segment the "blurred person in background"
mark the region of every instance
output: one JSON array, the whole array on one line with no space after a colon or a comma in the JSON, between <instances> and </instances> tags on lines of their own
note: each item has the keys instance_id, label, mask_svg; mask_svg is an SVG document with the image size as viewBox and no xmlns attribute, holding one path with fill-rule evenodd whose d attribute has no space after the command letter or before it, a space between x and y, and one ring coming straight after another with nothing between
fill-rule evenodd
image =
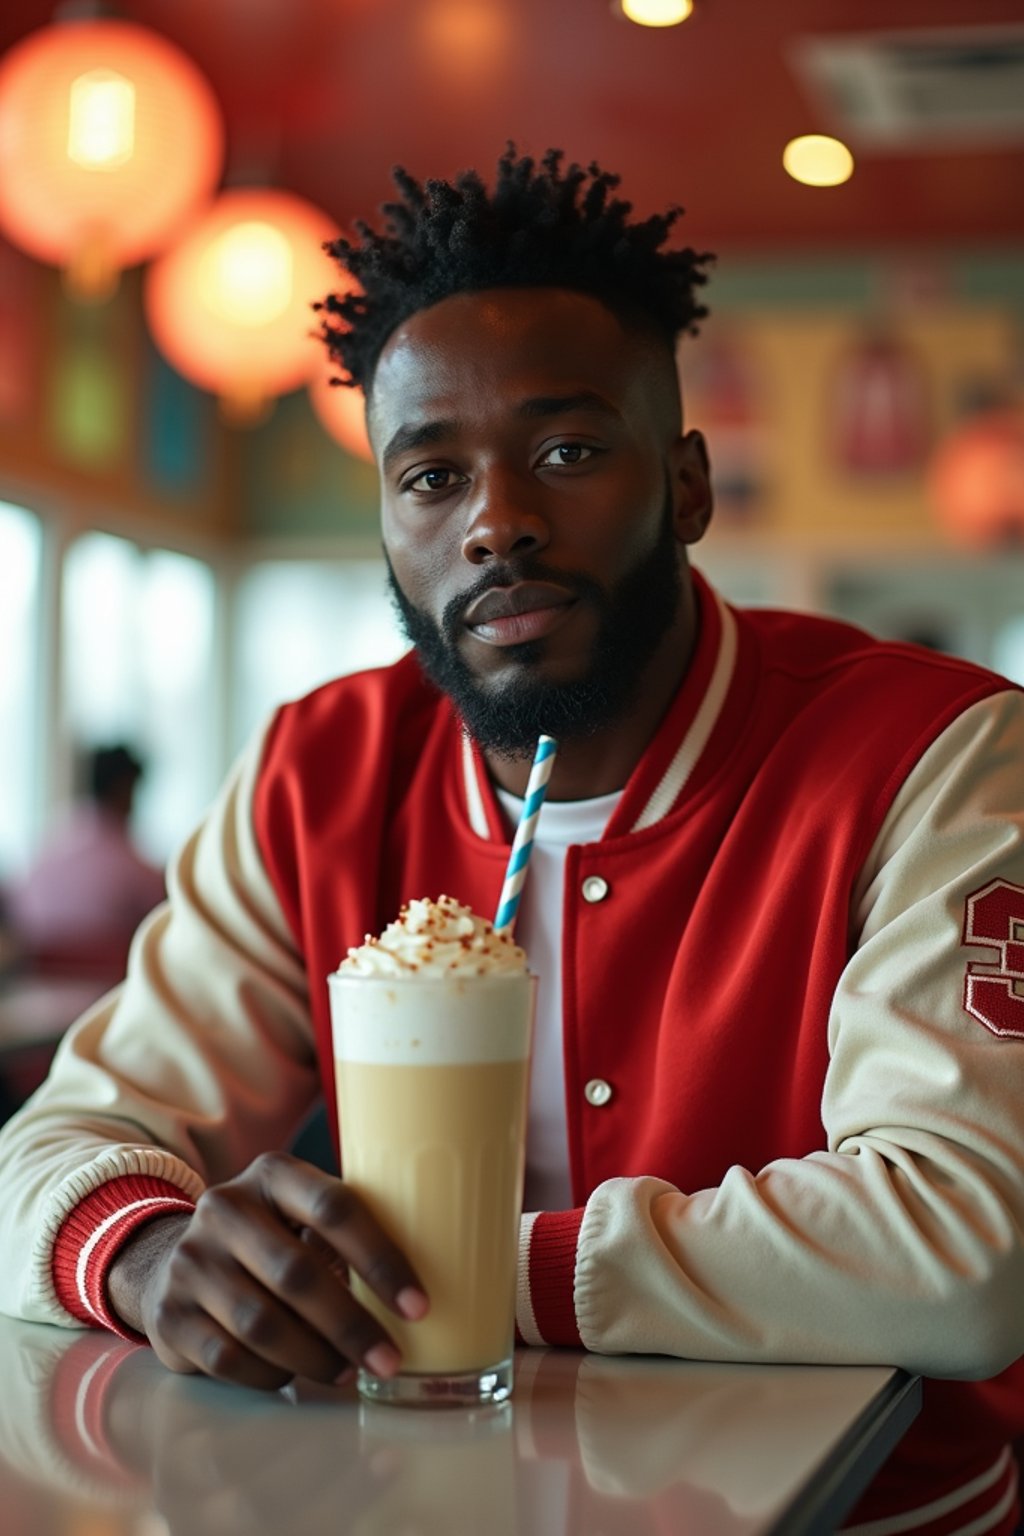
<instances>
[{"instance_id":1,"label":"blurred person in background","mask_svg":"<svg viewBox=\"0 0 1024 1536\"><path fill-rule=\"evenodd\" d=\"M144 770L143 761L125 744L114 744L90 750L85 763L86 793L48 837L30 868L7 891L7 921L23 966L39 971L97 975L116 982L123 973L131 939L142 918L165 898L163 875L142 858L132 842L130 823L135 794Z\"/></svg>"}]
</instances>

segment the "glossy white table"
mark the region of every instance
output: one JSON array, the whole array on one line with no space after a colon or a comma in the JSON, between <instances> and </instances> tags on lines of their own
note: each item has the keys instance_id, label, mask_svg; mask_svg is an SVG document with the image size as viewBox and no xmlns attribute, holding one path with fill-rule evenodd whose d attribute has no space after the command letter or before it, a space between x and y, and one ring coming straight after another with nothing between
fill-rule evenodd
<instances>
[{"instance_id":1,"label":"glossy white table","mask_svg":"<svg viewBox=\"0 0 1024 1536\"><path fill-rule=\"evenodd\" d=\"M606 1358L562 1351L521 1351L513 1403L487 1412L401 1410L359 1403L351 1390L295 1389L269 1396L167 1373L150 1353L98 1334L76 1334L0 1319L0 1529L13 1536L391 1536L747 1536L832 1531L919 1410L919 1382L889 1369L710 1365L657 1358Z\"/></svg>"}]
</instances>

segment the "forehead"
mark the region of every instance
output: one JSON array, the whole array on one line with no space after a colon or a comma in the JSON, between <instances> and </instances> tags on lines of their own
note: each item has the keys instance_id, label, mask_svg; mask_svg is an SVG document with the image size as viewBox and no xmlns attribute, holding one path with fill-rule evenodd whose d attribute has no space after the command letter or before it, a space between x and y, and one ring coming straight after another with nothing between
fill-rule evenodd
<instances>
[{"instance_id":1,"label":"forehead","mask_svg":"<svg viewBox=\"0 0 1024 1536\"><path fill-rule=\"evenodd\" d=\"M440 416L467 420L489 407L526 396L595 390L627 408L647 384L652 343L628 328L600 300L568 290L539 288L491 290L455 295L413 315L395 330L382 351L372 388L369 418L377 441L404 421Z\"/></svg>"}]
</instances>

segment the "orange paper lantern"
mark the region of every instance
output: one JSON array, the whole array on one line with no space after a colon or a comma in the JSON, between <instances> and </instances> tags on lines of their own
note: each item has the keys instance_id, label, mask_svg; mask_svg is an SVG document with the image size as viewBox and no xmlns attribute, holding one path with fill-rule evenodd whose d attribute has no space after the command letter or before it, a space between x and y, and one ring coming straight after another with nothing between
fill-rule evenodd
<instances>
[{"instance_id":1,"label":"orange paper lantern","mask_svg":"<svg viewBox=\"0 0 1024 1536\"><path fill-rule=\"evenodd\" d=\"M188 57L162 37L140 26L107 19L72 21L38 30L13 47L0 65L0 226L12 242L43 261L67 268L73 288L96 296L111 291L119 270L154 256L166 246L192 212L212 195L223 166L224 134L219 108L209 84Z\"/></svg>"},{"instance_id":2,"label":"orange paper lantern","mask_svg":"<svg viewBox=\"0 0 1024 1536\"><path fill-rule=\"evenodd\" d=\"M967 548L990 548L1024 543L1024 411L998 411L976 417L954 431L939 448L932 461L928 477L929 496L938 519L952 542Z\"/></svg>"},{"instance_id":3,"label":"orange paper lantern","mask_svg":"<svg viewBox=\"0 0 1024 1536\"><path fill-rule=\"evenodd\" d=\"M323 212L295 195L270 189L236 189L224 193L185 233L179 242L147 271L144 290L146 316L158 347L176 369L195 384L220 396L235 419L257 418L269 398L298 387L310 377L323 354L311 305L336 286L337 268L321 247L339 232Z\"/></svg>"},{"instance_id":4,"label":"orange paper lantern","mask_svg":"<svg viewBox=\"0 0 1024 1536\"><path fill-rule=\"evenodd\" d=\"M362 390L355 386L331 385L330 378L339 376L339 365L326 360L309 381L308 388L315 414L328 433L350 454L367 462L374 463L374 454L368 437L365 420L365 398Z\"/></svg>"}]
</instances>

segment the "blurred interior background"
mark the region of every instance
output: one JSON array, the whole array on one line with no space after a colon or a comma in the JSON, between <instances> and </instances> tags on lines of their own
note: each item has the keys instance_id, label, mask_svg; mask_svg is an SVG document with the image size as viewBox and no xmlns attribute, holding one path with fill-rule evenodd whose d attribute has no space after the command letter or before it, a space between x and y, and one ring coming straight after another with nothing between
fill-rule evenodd
<instances>
[{"instance_id":1,"label":"blurred interior background","mask_svg":"<svg viewBox=\"0 0 1024 1536\"><path fill-rule=\"evenodd\" d=\"M318 243L386 201L395 162L424 177L476 166L488 176L507 139L538 156L550 145L618 172L640 216L682 202L681 240L718 253L707 324L679 350L687 414L709 441L720 511L697 561L732 599L817 609L977 660L1024 683L1024 4L1012 0L694 0L690 17L654 27L625 16L621 0L124 0L114 8L17 0L0 10L0 889L17 882L75 795L82 754L102 744L127 743L145 762L131 827L142 856L161 865L197 821L242 742L273 705L339 672L394 659L404 649L385 595L378 540L376 483L346 391L330 389L308 304L339 281ZM807 134L834 137L852 153L852 175L834 185L807 184L784 167L785 146Z\"/></svg>"}]
</instances>

